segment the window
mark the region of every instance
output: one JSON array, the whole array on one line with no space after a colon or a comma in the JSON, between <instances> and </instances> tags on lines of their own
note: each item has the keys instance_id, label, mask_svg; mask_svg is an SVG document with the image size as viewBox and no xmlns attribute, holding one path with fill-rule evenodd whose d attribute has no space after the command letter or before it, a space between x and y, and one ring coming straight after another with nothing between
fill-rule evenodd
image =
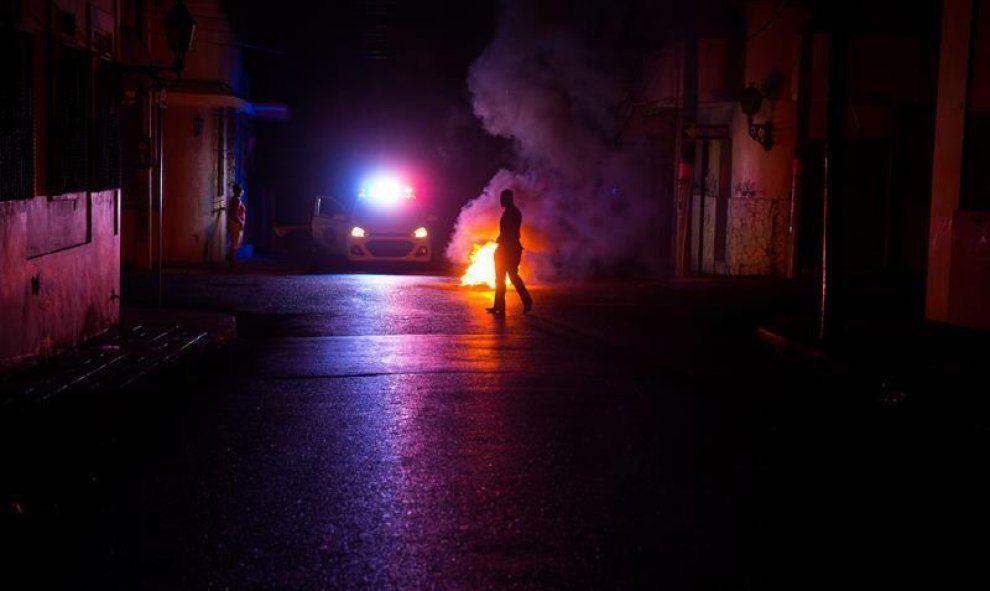
<instances>
[{"instance_id":1,"label":"window","mask_svg":"<svg viewBox=\"0 0 990 591\"><path fill-rule=\"evenodd\" d=\"M89 166L88 133L90 62L88 54L83 50L56 45L53 50L48 145L47 194L51 196L87 190Z\"/></svg>"},{"instance_id":2,"label":"window","mask_svg":"<svg viewBox=\"0 0 990 591\"><path fill-rule=\"evenodd\" d=\"M2 70L7 73L0 78L0 200L24 199L31 198L34 192L34 130L33 63L32 36L8 29L3 34L0 43L0 63L4 64Z\"/></svg>"},{"instance_id":3,"label":"window","mask_svg":"<svg viewBox=\"0 0 990 591\"><path fill-rule=\"evenodd\" d=\"M94 90L94 114L92 140L92 179L90 190L95 191L110 190L121 186L120 108L116 90L117 86L109 62L101 60L96 73L96 82Z\"/></svg>"}]
</instances>

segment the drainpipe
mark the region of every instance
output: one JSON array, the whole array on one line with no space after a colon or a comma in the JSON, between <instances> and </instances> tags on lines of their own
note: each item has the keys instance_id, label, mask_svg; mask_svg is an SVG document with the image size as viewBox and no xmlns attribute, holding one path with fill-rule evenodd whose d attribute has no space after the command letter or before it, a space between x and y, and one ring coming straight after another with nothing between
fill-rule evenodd
<instances>
[{"instance_id":1,"label":"drainpipe","mask_svg":"<svg viewBox=\"0 0 990 591\"><path fill-rule=\"evenodd\" d=\"M155 103L155 138L157 166L156 177L156 203L158 214L156 227L157 239L156 266L156 302L159 307L163 307L163 293L164 227L164 172L165 168L164 149L164 126L166 99L166 90L159 90Z\"/></svg>"},{"instance_id":2,"label":"drainpipe","mask_svg":"<svg viewBox=\"0 0 990 591\"><path fill-rule=\"evenodd\" d=\"M801 211L803 197L805 164L808 154L808 138L811 104L811 88L813 52L813 32L810 15L799 38L799 55L795 151L792 166L792 177L787 256L787 278L795 279L800 271L800 245Z\"/></svg>"},{"instance_id":3,"label":"drainpipe","mask_svg":"<svg viewBox=\"0 0 990 591\"><path fill-rule=\"evenodd\" d=\"M682 278L688 276L690 269L691 252L690 247L690 215L692 199L696 141L684 132L697 122L698 84L698 45L697 30L691 16L688 20L682 48L681 91L680 120L677 127L677 175L675 191L676 240L675 247L675 277Z\"/></svg>"},{"instance_id":4,"label":"drainpipe","mask_svg":"<svg viewBox=\"0 0 990 591\"><path fill-rule=\"evenodd\" d=\"M841 227L844 197L842 193L846 179L845 153L846 143L846 115L848 96L848 26L842 2L830 6L829 25L828 107L825 166L825 188L823 192L823 232L819 336L820 340L832 340L837 334L841 318L843 298L840 252Z\"/></svg>"}]
</instances>

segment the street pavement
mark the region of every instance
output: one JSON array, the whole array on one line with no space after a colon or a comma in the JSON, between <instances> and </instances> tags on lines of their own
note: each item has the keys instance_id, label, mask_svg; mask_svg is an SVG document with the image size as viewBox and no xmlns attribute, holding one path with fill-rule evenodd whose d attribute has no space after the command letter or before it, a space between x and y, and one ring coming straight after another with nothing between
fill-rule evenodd
<instances>
[{"instance_id":1,"label":"street pavement","mask_svg":"<svg viewBox=\"0 0 990 591\"><path fill-rule=\"evenodd\" d=\"M460 288L453 277L371 273L284 273L284 269L246 266L236 271L185 269L167 273L165 305L237 318L237 340L127 387L62 392L43 405L5 414L3 442L8 468L1 488L6 588L289 589L655 589L825 588L978 581L984 551L987 433L981 421L925 420L923 396L877 381L882 375L784 356L758 338L767 318L809 312L800 287L770 279L610 282L533 286L535 311L525 316L513 292L505 318L486 314L490 291Z\"/></svg>"}]
</instances>

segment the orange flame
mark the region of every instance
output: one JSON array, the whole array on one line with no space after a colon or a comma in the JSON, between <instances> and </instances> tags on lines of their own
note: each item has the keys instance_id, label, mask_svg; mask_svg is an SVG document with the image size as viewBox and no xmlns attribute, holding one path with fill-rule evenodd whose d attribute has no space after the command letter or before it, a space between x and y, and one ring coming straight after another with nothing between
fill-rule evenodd
<instances>
[{"instance_id":1,"label":"orange flame","mask_svg":"<svg viewBox=\"0 0 990 591\"><path fill-rule=\"evenodd\" d=\"M468 258L469 258L469 266L461 278L461 286L477 286L486 285L490 288L495 288L494 252L497 247L497 243L493 241L488 241L482 244L474 244Z\"/></svg>"}]
</instances>

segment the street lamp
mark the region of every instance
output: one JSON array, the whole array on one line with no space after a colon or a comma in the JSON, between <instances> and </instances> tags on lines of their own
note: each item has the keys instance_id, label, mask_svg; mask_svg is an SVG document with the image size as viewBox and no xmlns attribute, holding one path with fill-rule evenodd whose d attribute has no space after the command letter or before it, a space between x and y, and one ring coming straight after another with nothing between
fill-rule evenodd
<instances>
[{"instance_id":1,"label":"street lamp","mask_svg":"<svg viewBox=\"0 0 990 591\"><path fill-rule=\"evenodd\" d=\"M179 83L184 65L185 56L191 48L195 30L196 22L183 0L177 0L176 4L166 13L163 19L167 44L174 57L174 63L170 66L119 65L121 81L130 76L139 76L145 78L145 83L141 84L138 90L141 95L151 90L161 90L174 87Z\"/></svg>"},{"instance_id":2,"label":"street lamp","mask_svg":"<svg viewBox=\"0 0 990 591\"><path fill-rule=\"evenodd\" d=\"M764 94L751 83L746 89L742 91L739 97L740 108L747 118L748 130L750 137L759 143L765 150L769 151L773 144L773 124L771 120L760 124L754 123L753 117L760 112Z\"/></svg>"},{"instance_id":3,"label":"street lamp","mask_svg":"<svg viewBox=\"0 0 990 591\"><path fill-rule=\"evenodd\" d=\"M178 0L176 5L164 16L166 37L170 49L175 56L174 68L177 73L181 73L185 55L191 48L196 25L196 22L183 0Z\"/></svg>"}]
</instances>

